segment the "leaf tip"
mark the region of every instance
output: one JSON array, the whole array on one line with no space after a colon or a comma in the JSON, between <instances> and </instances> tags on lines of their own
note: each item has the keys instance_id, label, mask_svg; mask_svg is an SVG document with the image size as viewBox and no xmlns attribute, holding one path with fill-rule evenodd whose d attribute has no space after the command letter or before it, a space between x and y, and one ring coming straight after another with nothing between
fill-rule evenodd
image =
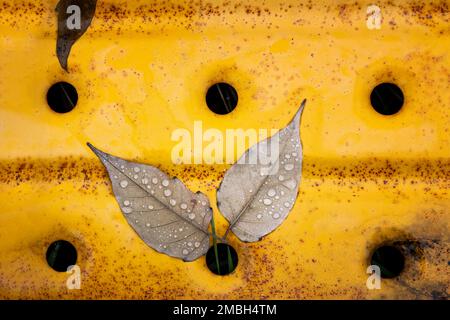
<instances>
[{"instance_id":1,"label":"leaf tip","mask_svg":"<svg viewBox=\"0 0 450 320\"><path fill-rule=\"evenodd\" d=\"M306 104L307 100L306 97L302 102L300 108L301 109L303 109Z\"/></svg>"},{"instance_id":2,"label":"leaf tip","mask_svg":"<svg viewBox=\"0 0 450 320\"><path fill-rule=\"evenodd\" d=\"M93 151L98 150L89 142L87 142L86 145Z\"/></svg>"},{"instance_id":3,"label":"leaf tip","mask_svg":"<svg viewBox=\"0 0 450 320\"><path fill-rule=\"evenodd\" d=\"M64 50L59 48L59 46L61 45L57 44L57 51L56 49L57 57L61 67L67 72L69 72L68 69L68 53L65 53ZM60 41L58 38L58 42Z\"/></svg>"},{"instance_id":4,"label":"leaf tip","mask_svg":"<svg viewBox=\"0 0 450 320\"><path fill-rule=\"evenodd\" d=\"M102 158L102 157L104 153L93 146L91 143L88 142L86 143L89 148L100 158Z\"/></svg>"},{"instance_id":5,"label":"leaf tip","mask_svg":"<svg viewBox=\"0 0 450 320\"><path fill-rule=\"evenodd\" d=\"M297 112L297 114L302 114L303 111L307 101L306 97L302 102Z\"/></svg>"},{"instance_id":6,"label":"leaf tip","mask_svg":"<svg viewBox=\"0 0 450 320\"><path fill-rule=\"evenodd\" d=\"M306 104L307 99L304 99L302 102L295 115L292 122L296 124L298 124L302 115L304 108Z\"/></svg>"}]
</instances>

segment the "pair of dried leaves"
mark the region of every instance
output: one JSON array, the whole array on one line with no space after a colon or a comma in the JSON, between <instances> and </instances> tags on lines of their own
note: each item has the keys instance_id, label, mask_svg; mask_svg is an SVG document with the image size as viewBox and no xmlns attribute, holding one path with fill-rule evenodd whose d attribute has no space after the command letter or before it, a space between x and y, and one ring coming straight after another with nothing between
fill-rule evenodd
<instances>
[{"instance_id":1,"label":"pair of dried leaves","mask_svg":"<svg viewBox=\"0 0 450 320\"><path fill-rule=\"evenodd\" d=\"M147 165L130 162L105 153L88 144L105 165L111 178L114 194L128 222L148 245L160 252L188 261L192 261L205 254L209 247L210 237L208 230L212 217L212 211L207 197L200 193L193 193L177 178L171 179L157 168ZM240 240L250 242L257 241L280 225L293 207L297 194L301 175L302 149L299 137L299 123L305 100L293 120L274 136L259 143L249 149L236 164L227 171L217 193L218 208L230 224L225 235L231 230ZM62 0L57 4L58 21L57 56L62 67L67 71L67 61L72 46L87 30L94 16L97 0ZM262 153L268 152L267 145L274 141L279 142L279 152L277 160L268 168L258 164L246 164L241 159L259 159ZM68 20L70 13L73 19L79 19L79 27L69 28Z\"/></svg>"},{"instance_id":2,"label":"pair of dried leaves","mask_svg":"<svg viewBox=\"0 0 450 320\"><path fill-rule=\"evenodd\" d=\"M128 161L108 154L97 149L88 143L88 145L104 164L110 176L114 194L127 221L148 245L158 251L185 261L193 261L206 253L210 246L210 235L208 228L212 218L212 211L207 197L199 192L193 193L177 178L172 179L163 172L152 166ZM230 224L224 238L230 230L241 240L247 242L257 241L278 227L286 218L293 206L297 196L301 173L302 159L302 148L299 135L300 118L305 105L304 101L293 119L288 125L273 136L249 148L240 160L227 171L217 193L218 208ZM263 167L260 163L254 164L244 163L241 159L260 159L263 153L268 152L267 144L272 143L276 140L279 144L279 151L275 161Z\"/></svg>"}]
</instances>

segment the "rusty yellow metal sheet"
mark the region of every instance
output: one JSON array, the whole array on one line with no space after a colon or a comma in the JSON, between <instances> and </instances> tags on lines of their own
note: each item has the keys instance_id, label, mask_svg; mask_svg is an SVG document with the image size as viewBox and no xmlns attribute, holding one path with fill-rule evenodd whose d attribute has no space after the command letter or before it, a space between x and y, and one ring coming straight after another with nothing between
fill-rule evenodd
<instances>
[{"instance_id":1,"label":"rusty yellow metal sheet","mask_svg":"<svg viewBox=\"0 0 450 320\"><path fill-rule=\"evenodd\" d=\"M450 30L448 1L213 1L133 1L99 0L92 24L71 50L68 73L60 67L55 51L57 22L55 10L58 1L24 1L0 0L0 297L4 299L315 299L420 299L447 298L449 293L450 133ZM242 243L232 234L228 240L238 253L239 263L234 273L218 277L207 268L204 257L192 262L183 262L150 249L128 225L113 196L106 170L85 144L90 142L111 154L153 165L182 180L191 190L204 192L211 201L218 234L224 234L228 224L216 207L216 190L230 164L177 164L172 161L172 132L183 127L194 135L194 122L201 121L204 129L281 129L289 122L304 97L308 100L301 124L304 159L300 191L292 212L281 226L257 243ZM401 245L406 263L399 277L381 280L381 289L367 288L368 269L373 251L382 244ZM56 240L68 240L77 249L81 289L67 288L68 273L54 271L45 260L48 246ZM404 105L398 113L388 116L375 112L369 98L373 88L384 81L398 84L404 95ZM226 115L213 114L204 102L207 89L216 82L228 82L240 95L236 110ZM59 80L75 85L79 98L75 109L65 114L54 113L46 103L48 87ZM377 21L367 9L373 5L380 9Z\"/></svg>"}]
</instances>

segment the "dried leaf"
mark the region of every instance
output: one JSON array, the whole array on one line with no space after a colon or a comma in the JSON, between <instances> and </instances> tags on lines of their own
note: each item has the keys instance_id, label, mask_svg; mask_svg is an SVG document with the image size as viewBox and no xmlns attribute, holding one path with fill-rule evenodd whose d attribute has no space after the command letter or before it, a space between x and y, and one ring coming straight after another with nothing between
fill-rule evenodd
<instances>
[{"instance_id":1,"label":"dried leaf","mask_svg":"<svg viewBox=\"0 0 450 320\"><path fill-rule=\"evenodd\" d=\"M217 193L218 207L220 211L230 223L226 236L230 230L242 241L251 242L257 241L278 227L285 219L291 210L297 197L302 165L302 149L299 134L300 119L306 100L302 104L292 121L284 128L271 137L262 141L248 149L244 155L227 171ZM272 158L272 162L261 162L261 158ZM274 145L279 146L274 153L270 147ZM249 159L259 159L255 162L249 163Z\"/></svg>"},{"instance_id":2,"label":"dried leaf","mask_svg":"<svg viewBox=\"0 0 450 320\"><path fill-rule=\"evenodd\" d=\"M209 239L208 226L212 217L212 211L209 205L209 200L204 194L191 192L178 178L170 179L166 174L153 166L131 162L112 156L97 149L88 143L88 145L104 164L109 174L112 184L113 191L117 201L127 221L147 244L159 252L188 261L194 260L205 254L209 248Z\"/></svg>"},{"instance_id":3,"label":"dried leaf","mask_svg":"<svg viewBox=\"0 0 450 320\"><path fill-rule=\"evenodd\" d=\"M67 72L67 62L72 46L85 32L90 25L95 13L97 0L60 0L56 8L58 15L58 33L56 50L58 59L62 68L64 68Z\"/></svg>"}]
</instances>

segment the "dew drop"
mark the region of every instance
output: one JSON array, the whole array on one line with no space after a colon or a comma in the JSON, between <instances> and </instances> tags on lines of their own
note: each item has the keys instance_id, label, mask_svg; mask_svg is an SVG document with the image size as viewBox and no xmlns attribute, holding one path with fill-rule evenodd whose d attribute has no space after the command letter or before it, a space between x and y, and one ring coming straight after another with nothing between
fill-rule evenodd
<instances>
[{"instance_id":1,"label":"dew drop","mask_svg":"<svg viewBox=\"0 0 450 320\"><path fill-rule=\"evenodd\" d=\"M138 179L138 175L134 175L133 177L134 179Z\"/></svg>"},{"instance_id":2,"label":"dew drop","mask_svg":"<svg viewBox=\"0 0 450 320\"><path fill-rule=\"evenodd\" d=\"M272 197L276 195L276 191L273 189L269 189L267 193L268 196Z\"/></svg>"},{"instance_id":3,"label":"dew drop","mask_svg":"<svg viewBox=\"0 0 450 320\"><path fill-rule=\"evenodd\" d=\"M257 214L256 218L257 216L257 219L261 219L262 217L262 215L261 214Z\"/></svg>"},{"instance_id":4,"label":"dew drop","mask_svg":"<svg viewBox=\"0 0 450 320\"><path fill-rule=\"evenodd\" d=\"M122 188L126 188L128 186L128 182L126 180L122 180L120 183L120 185Z\"/></svg>"},{"instance_id":5,"label":"dew drop","mask_svg":"<svg viewBox=\"0 0 450 320\"><path fill-rule=\"evenodd\" d=\"M285 158L288 159L290 159L291 156L289 154L285 154Z\"/></svg>"},{"instance_id":6,"label":"dew drop","mask_svg":"<svg viewBox=\"0 0 450 320\"><path fill-rule=\"evenodd\" d=\"M294 167L294 165L292 164L286 164L284 167L286 171L291 171Z\"/></svg>"},{"instance_id":7,"label":"dew drop","mask_svg":"<svg viewBox=\"0 0 450 320\"><path fill-rule=\"evenodd\" d=\"M267 198L266 197L263 201L263 202L265 205L269 205L272 204L272 200Z\"/></svg>"},{"instance_id":8,"label":"dew drop","mask_svg":"<svg viewBox=\"0 0 450 320\"><path fill-rule=\"evenodd\" d=\"M148 205L148 209L152 210L153 209L154 209L153 205Z\"/></svg>"},{"instance_id":9,"label":"dew drop","mask_svg":"<svg viewBox=\"0 0 450 320\"><path fill-rule=\"evenodd\" d=\"M158 180L155 176L153 179L152 177L152 182L153 184L157 184L158 182Z\"/></svg>"},{"instance_id":10,"label":"dew drop","mask_svg":"<svg viewBox=\"0 0 450 320\"><path fill-rule=\"evenodd\" d=\"M129 206L130 205L130 201L126 200L123 202L125 206Z\"/></svg>"},{"instance_id":11,"label":"dew drop","mask_svg":"<svg viewBox=\"0 0 450 320\"><path fill-rule=\"evenodd\" d=\"M186 249L182 249L184 250L182 251L183 255L186 255L190 252Z\"/></svg>"},{"instance_id":12,"label":"dew drop","mask_svg":"<svg viewBox=\"0 0 450 320\"><path fill-rule=\"evenodd\" d=\"M128 214L132 212L132 209L129 207L123 207L122 210L124 213Z\"/></svg>"},{"instance_id":13,"label":"dew drop","mask_svg":"<svg viewBox=\"0 0 450 320\"><path fill-rule=\"evenodd\" d=\"M193 220L195 218L195 214L192 213L188 215L189 219Z\"/></svg>"},{"instance_id":14,"label":"dew drop","mask_svg":"<svg viewBox=\"0 0 450 320\"><path fill-rule=\"evenodd\" d=\"M200 242L195 242L194 245L196 248L200 247Z\"/></svg>"},{"instance_id":15,"label":"dew drop","mask_svg":"<svg viewBox=\"0 0 450 320\"><path fill-rule=\"evenodd\" d=\"M172 194L171 190L167 189L164 190L164 194L167 198L168 197Z\"/></svg>"},{"instance_id":16,"label":"dew drop","mask_svg":"<svg viewBox=\"0 0 450 320\"><path fill-rule=\"evenodd\" d=\"M188 242L187 244L188 246L192 246L192 242Z\"/></svg>"},{"instance_id":17,"label":"dew drop","mask_svg":"<svg viewBox=\"0 0 450 320\"><path fill-rule=\"evenodd\" d=\"M282 175L281 175L278 177L279 181L283 181L284 180L284 176Z\"/></svg>"},{"instance_id":18,"label":"dew drop","mask_svg":"<svg viewBox=\"0 0 450 320\"><path fill-rule=\"evenodd\" d=\"M181 209L185 210L186 208L187 210L187 204L183 203L180 205Z\"/></svg>"},{"instance_id":19,"label":"dew drop","mask_svg":"<svg viewBox=\"0 0 450 320\"><path fill-rule=\"evenodd\" d=\"M282 184L288 188L288 189L293 190L294 190L297 185L297 183L292 179L291 179L287 181Z\"/></svg>"},{"instance_id":20,"label":"dew drop","mask_svg":"<svg viewBox=\"0 0 450 320\"><path fill-rule=\"evenodd\" d=\"M277 213L275 213L275 215L274 213L272 217L275 219L277 219L281 216Z\"/></svg>"},{"instance_id":21,"label":"dew drop","mask_svg":"<svg viewBox=\"0 0 450 320\"><path fill-rule=\"evenodd\" d=\"M287 209L288 208L290 207L290 203L289 202L285 202L284 205Z\"/></svg>"},{"instance_id":22,"label":"dew drop","mask_svg":"<svg viewBox=\"0 0 450 320\"><path fill-rule=\"evenodd\" d=\"M176 200L174 199L170 199L169 203L173 206L177 205L176 204Z\"/></svg>"},{"instance_id":23,"label":"dew drop","mask_svg":"<svg viewBox=\"0 0 450 320\"><path fill-rule=\"evenodd\" d=\"M150 223L146 223L146 226L149 227L150 227Z\"/></svg>"},{"instance_id":24,"label":"dew drop","mask_svg":"<svg viewBox=\"0 0 450 320\"><path fill-rule=\"evenodd\" d=\"M166 179L165 178L162 182L162 184L165 188L166 187L169 185L169 181Z\"/></svg>"},{"instance_id":25,"label":"dew drop","mask_svg":"<svg viewBox=\"0 0 450 320\"><path fill-rule=\"evenodd\" d=\"M133 169L135 173L136 173L140 172L140 168L138 167L134 167Z\"/></svg>"},{"instance_id":26,"label":"dew drop","mask_svg":"<svg viewBox=\"0 0 450 320\"><path fill-rule=\"evenodd\" d=\"M149 183L147 182L149 182L147 178L143 178L142 181L142 183L145 185Z\"/></svg>"},{"instance_id":27,"label":"dew drop","mask_svg":"<svg viewBox=\"0 0 450 320\"><path fill-rule=\"evenodd\" d=\"M207 202L203 201L200 203L204 206L207 204L205 203Z\"/></svg>"}]
</instances>

